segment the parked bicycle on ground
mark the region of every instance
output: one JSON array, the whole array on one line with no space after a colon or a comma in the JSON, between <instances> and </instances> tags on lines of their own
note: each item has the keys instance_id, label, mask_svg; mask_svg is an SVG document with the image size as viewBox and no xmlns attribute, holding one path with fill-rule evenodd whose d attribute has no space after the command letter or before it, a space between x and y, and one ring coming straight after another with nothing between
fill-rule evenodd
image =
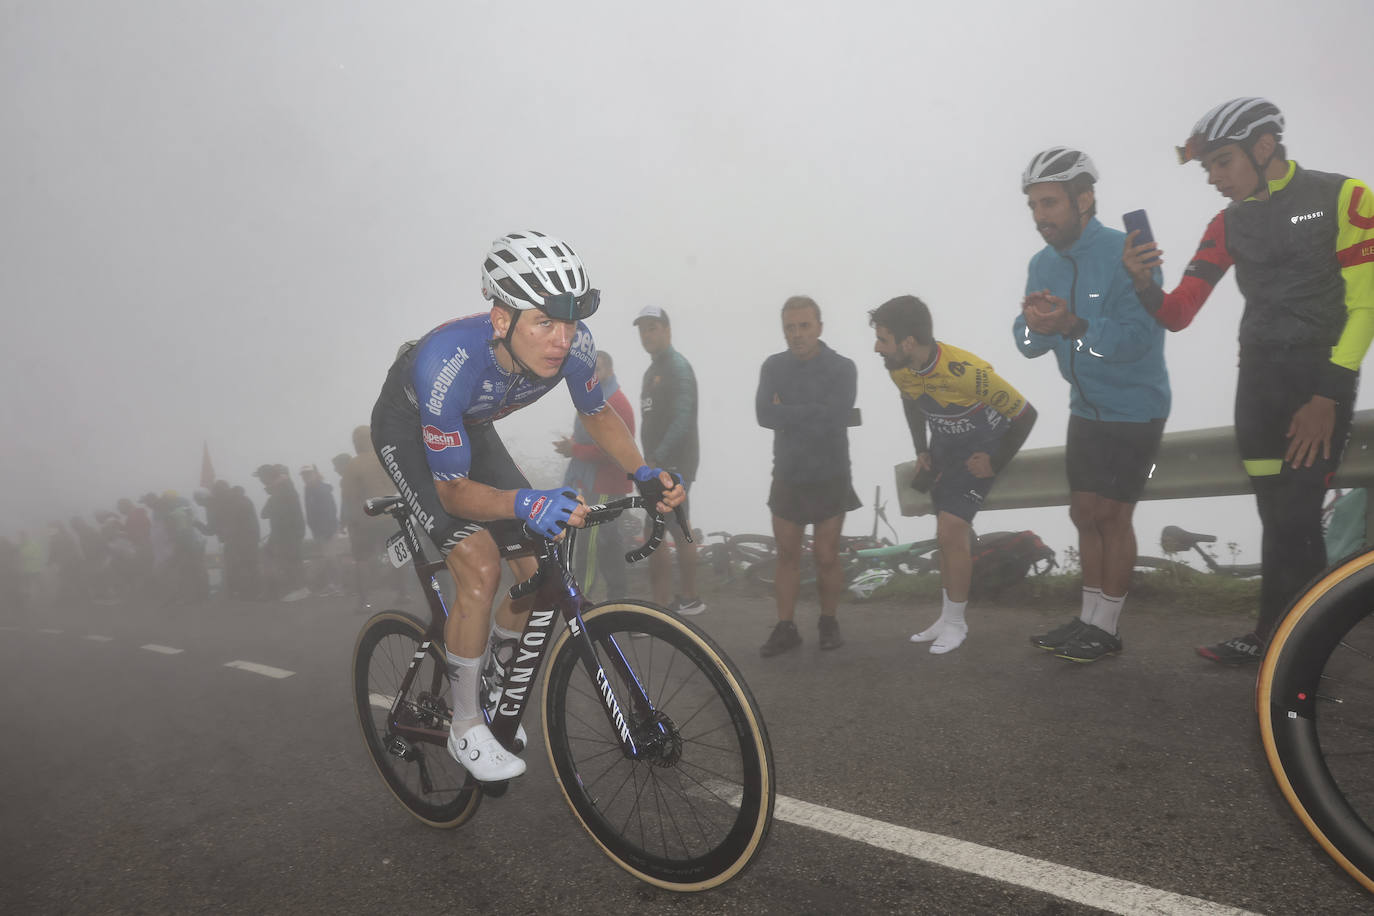
<instances>
[{"instance_id":1,"label":"parked bicycle on ground","mask_svg":"<svg viewBox=\"0 0 1374 916\"><path fill-rule=\"evenodd\" d=\"M770 830L775 795L773 755L761 714L739 671L710 637L689 622L654 604L618 599L590 607L568 564L577 530L568 528L562 545L528 533L520 555L537 556L538 573L510 590L513 597L538 596L512 660L490 693L495 699L483 709L495 737L509 749L519 753L518 731L546 657L549 662L540 697L541 721L551 769L576 819L617 865L644 881L673 891L705 891L736 877L755 860ZM368 499L368 515L391 514L401 529L387 544L394 563L413 563L432 613L428 623L402 611L384 611L366 622L355 646L353 662L354 702L369 753L391 793L417 818L433 827L455 828L473 817L483 796L500 797L508 784L477 783L446 751L450 721L443 633L447 611L434 576L446 564L427 559L402 498ZM661 543L664 522L640 496L629 496L589 509L587 527L612 521L627 509L646 509L652 520L651 537L626 560L642 560Z\"/></svg>"}]
</instances>

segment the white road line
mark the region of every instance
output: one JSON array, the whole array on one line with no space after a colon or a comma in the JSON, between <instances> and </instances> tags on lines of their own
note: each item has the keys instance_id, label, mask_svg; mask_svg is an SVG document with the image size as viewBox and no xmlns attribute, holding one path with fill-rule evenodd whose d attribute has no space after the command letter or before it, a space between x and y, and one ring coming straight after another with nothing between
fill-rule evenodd
<instances>
[{"instance_id":1,"label":"white road line","mask_svg":"<svg viewBox=\"0 0 1374 916\"><path fill-rule=\"evenodd\" d=\"M295 672L243 660L235 660L225 664L225 666L239 669L277 679L283 679L293 676Z\"/></svg>"},{"instance_id":2,"label":"white road line","mask_svg":"<svg viewBox=\"0 0 1374 916\"><path fill-rule=\"evenodd\" d=\"M162 654L172 655L182 653L184 649L155 644L147 644L140 647L142 649Z\"/></svg>"},{"instance_id":3,"label":"white road line","mask_svg":"<svg viewBox=\"0 0 1374 916\"><path fill-rule=\"evenodd\" d=\"M1114 913L1145 916L1255 916L1247 911L1181 895L935 834L902 827L779 795L776 799L774 815L779 820L803 826L939 865L1022 887Z\"/></svg>"},{"instance_id":4,"label":"white road line","mask_svg":"<svg viewBox=\"0 0 1374 916\"><path fill-rule=\"evenodd\" d=\"M87 640L98 642L109 642L113 641L113 637L95 634L86 634L83 638Z\"/></svg>"}]
</instances>

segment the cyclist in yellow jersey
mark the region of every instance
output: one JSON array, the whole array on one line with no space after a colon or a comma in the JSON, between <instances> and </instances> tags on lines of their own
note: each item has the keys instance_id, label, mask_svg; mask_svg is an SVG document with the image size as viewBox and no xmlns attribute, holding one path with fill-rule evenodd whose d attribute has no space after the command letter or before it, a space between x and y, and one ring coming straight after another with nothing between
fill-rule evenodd
<instances>
[{"instance_id":1,"label":"cyclist in yellow jersey","mask_svg":"<svg viewBox=\"0 0 1374 916\"><path fill-rule=\"evenodd\" d=\"M892 299L870 312L870 323L876 332L875 346L899 391L917 455L918 471L914 486L930 492L937 523L943 593L941 614L931 626L911 637L912 642L931 642L931 654L946 654L961 645L968 632L965 614L972 571L971 524L998 475L1023 444L1038 415L1033 407L985 361L969 352L934 339L930 309L917 296L905 295Z\"/></svg>"}]
</instances>

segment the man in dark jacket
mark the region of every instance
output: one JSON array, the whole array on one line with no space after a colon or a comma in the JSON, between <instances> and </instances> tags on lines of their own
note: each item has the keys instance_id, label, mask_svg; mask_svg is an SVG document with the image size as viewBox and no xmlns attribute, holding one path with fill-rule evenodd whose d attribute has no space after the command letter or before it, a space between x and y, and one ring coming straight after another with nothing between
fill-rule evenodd
<instances>
[{"instance_id":1,"label":"man in dark jacket","mask_svg":"<svg viewBox=\"0 0 1374 916\"><path fill-rule=\"evenodd\" d=\"M269 522L269 534L263 551L265 564L266 598L287 601L299 600L308 596L310 592L304 586L304 566L302 552L306 526L301 502L285 465L264 465L253 474L262 481L268 497L260 516Z\"/></svg>"}]
</instances>

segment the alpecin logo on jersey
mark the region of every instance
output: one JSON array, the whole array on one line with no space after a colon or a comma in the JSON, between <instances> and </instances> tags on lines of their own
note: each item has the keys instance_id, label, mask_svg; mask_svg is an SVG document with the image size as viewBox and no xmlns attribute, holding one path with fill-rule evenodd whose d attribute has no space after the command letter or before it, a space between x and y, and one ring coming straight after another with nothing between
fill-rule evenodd
<instances>
[{"instance_id":1,"label":"alpecin logo on jersey","mask_svg":"<svg viewBox=\"0 0 1374 916\"><path fill-rule=\"evenodd\" d=\"M459 431L447 432L431 425L425 425L422 432L425 444L431 451L440 451L452 447L458 447L462 445L461 435Z\"/></svg>"}]
</instances>

